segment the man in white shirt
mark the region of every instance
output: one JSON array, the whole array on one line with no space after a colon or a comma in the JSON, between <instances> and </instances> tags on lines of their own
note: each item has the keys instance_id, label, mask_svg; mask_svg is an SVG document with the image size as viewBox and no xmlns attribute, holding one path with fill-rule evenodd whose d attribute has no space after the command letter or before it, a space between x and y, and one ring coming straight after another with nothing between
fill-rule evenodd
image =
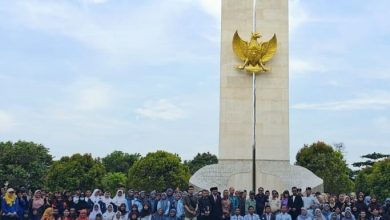
<instances>
[{"instance_id":1,"label":"man in white shirt","mask_svg":"<svg viewBox=\"0 0 390 220\"><path fill-rule=\"evenodd\" d=\"M288 211L288 207L286 205L282 205L281 209L281 213L276 216L276 220L292 220L292 219L291 215L286 211Z\"/></svg>"},{"instance_id":2,"label":"man in white shirt","mask_svg":"<svg viewBox=\"0 0 390 220\"><path fill-rule=\"evenodd\" d=\"M247 213L244 217L244 220L260 220L259 215L258 215L255 213L253 212L255 211L253 206L249 206L248 209L248 215Z\"/></svg>"},{"instance_id":3,"label":"man in white shirt","mask_svg":"<svg viewBox=\"0 0 390 220\"><path fill-rule=\"evenodd\" d=\"M306 190L306 196L302 198L304 203L304 207L307 211L308 209L308 213L313 213L313 211L316 205L319 204L317 198L312 195L311 187L307 187Z\"/></svg>"}]
</instances>

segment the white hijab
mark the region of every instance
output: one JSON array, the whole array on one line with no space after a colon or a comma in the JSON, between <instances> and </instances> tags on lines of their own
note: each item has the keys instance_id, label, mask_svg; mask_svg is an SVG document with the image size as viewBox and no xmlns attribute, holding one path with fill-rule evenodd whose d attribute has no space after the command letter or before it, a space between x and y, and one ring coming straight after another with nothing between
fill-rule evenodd
<instances>
[{"instance_id":1,"label":"white hijab","mask_svg":"<svg viewBox=\"0 0 390 220\"><path fill-rule=\"evenodd\" d=\"M96 215L98 214L102 214L100 207L101 206L97 203L95 203L93 207L92 211L89 216L89 220L94 220L96 219ZM95 206L99 207L98 208L98 210L95 210Z\"/></svg>"},{"instance_id":2,"label":"white hijab","mask_svg":"<svg viewBox=\"0 0 390 220\"><path fill-rule=\"evenodd\" d=\"M95 189L90 197L90 199L94 204L98 203L101 199L100 196L96 196L96 193L101 190L97 189Z\"/></svg>"},{"instance_id":3,"label":"white hijab","mask_svg":"<svg viewBox=\"0 0 390 220\"><path fill-rule=\"evenodd\" d=\"M110 205L112 209L113 207L114 206L110 204L107 206L107 210L103 215L103 220L113 220L113 219L116 214L113 210L110 212L109 213L108 208Z\"/></svg>"},{"instance_id":4,"label":"white hijab","mask_svg":"<svg viewBox=\"0 0 390 220\"><path fill-rule=\"evenodd\" d=\"M114 197L112 201L118 208L122 203L126 205L127 208L127 201L123 192L123 190L118 190L115 197ZM119 191L120 192L122 192L122 195L120 196L118 196Z\"/></svg>"},{"instance_id":5,"label":"white hijab","mask_svg":"<svg viewBox=\"0 0 390 220\"><path fill-rule=\"evenodd\" d=\"M106 198L106 195L109 193L105 192L104 195L105 196L102 196L101 200L104 204L105 202L106 207L108 207L111 203L113 200L111 197Z\"/></svg>"}]
</instances>

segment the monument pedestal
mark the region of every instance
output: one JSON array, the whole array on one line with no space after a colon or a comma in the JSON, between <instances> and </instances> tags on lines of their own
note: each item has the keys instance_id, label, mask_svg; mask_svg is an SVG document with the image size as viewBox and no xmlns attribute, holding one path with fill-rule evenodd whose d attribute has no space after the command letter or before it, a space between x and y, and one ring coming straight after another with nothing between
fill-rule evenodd
<instances>
[{"instance_id":1,"label":"monument pedestal","mask_svg":"<svg viewBox=\"0 0 390 220\"><path fill-rule=\"evenodd\" d=\"M307 187L312 187L313 191L323 191L322 179L317 176L307 169L300 166L291 165L289 161L267 160L257 160L256 165L256 182L257 187L262 187L267 190L277 190L280 194L285 190L290 190L292 186L304 189ZM202 168L193 175L190 180L190 184L194 185L198 190L203 189L208 189L211 187L217 186L220 190L227 189L234 186L236 190L246 190L248 191L252 189L252 160L222 160L217 164L209 165Z\"/></svg>"}]
</instances>

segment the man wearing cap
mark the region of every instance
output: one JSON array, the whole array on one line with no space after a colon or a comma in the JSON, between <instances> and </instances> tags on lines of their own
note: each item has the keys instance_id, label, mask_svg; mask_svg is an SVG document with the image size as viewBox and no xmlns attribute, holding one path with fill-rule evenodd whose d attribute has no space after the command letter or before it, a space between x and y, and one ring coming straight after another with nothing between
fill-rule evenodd
<instances>
[{"instance_id":1,"label":"man wearing cap","mask_svg":"<svg viewBox=\"0 0 390 220\"><path fill-rule=\"evenodd\" d=\"M2 199L1 205L2 215L2 220L17 220L18 218L17 212L18 210L18 206L17 197L15 194L15 190L11 188L8 188L6 192L6 193Z\"/></svg>"},{"instance_id":2,"label":"man wearing cap","mask_svg":"<svg viewBox=\"0 0 390 220\"><path fill-rule=\"evenodd\" d=\"M218 193L218 188L216 187L212 187L211 189L210 187L211 195L209 196L211 207L211 211L210 213L211 219L216 220L218 220L222 218L222 201L221 197Z\"/></svg>"}]
</instances>

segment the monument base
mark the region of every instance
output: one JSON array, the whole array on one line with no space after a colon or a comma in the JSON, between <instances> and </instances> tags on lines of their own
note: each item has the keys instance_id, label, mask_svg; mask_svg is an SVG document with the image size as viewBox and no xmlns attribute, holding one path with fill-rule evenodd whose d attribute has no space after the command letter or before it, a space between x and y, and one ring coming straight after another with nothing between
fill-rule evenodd
<instances>
[{"instance_id":1,"label":"monument base","mask_svg":"<svg viewBox=\"0 0 390 220\"><path fill-rule=\"evenodd\" d=\"M318 191L323 192L323 180L304 167L292 165L288 161L266 160L257 160L256 165L256 177L256 188L261 186L266 190L277 190L280 194L285 190L291 190L291 187L295 186L304 190L307 187L311 187L314 192ZM209 165L202 168L195 173L190 179L190 184L194 185L198 190L205 189L216 186L221 190L227 189L232 186L237 190L245 190L250 191L252 188L252 160L220 160L218 164Z\"/></svg>"}]
</instances>

